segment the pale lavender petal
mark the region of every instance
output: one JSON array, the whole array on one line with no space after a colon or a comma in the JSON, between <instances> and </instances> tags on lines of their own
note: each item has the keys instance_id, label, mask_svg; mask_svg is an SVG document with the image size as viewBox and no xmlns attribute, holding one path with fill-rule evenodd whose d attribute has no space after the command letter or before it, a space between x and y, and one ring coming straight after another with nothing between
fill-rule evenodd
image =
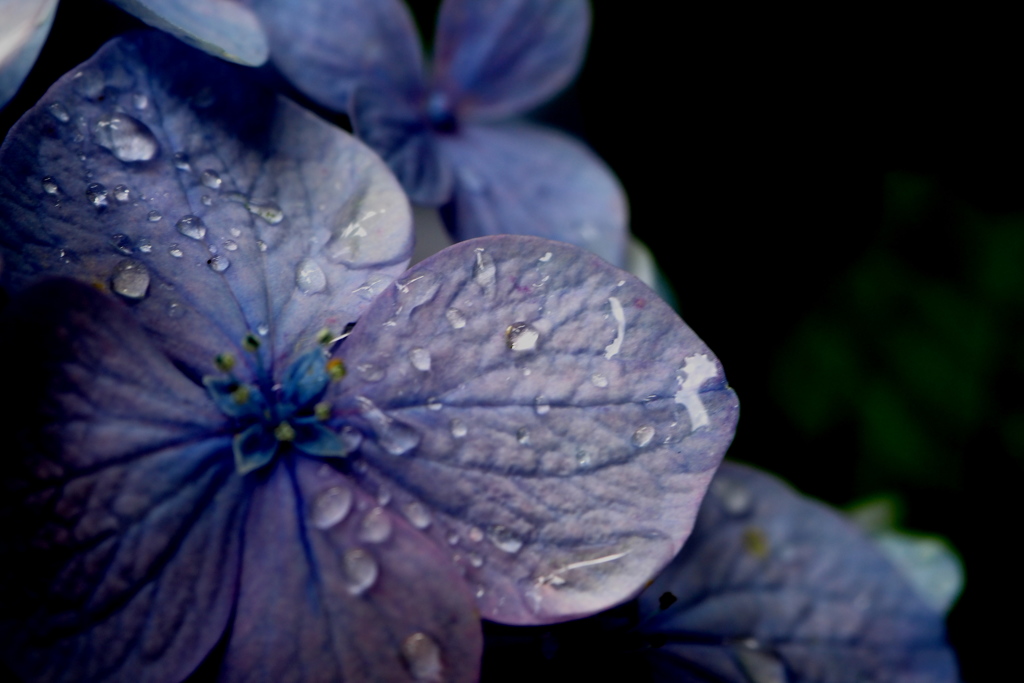
<instances>
[{"instance_id":1,"label":"pale lavender petal","mask_svg":"<svg viewBox=\"0 0 1024 683\"><path fill-rule=\"evenodd\" d=\"M0 17L4 17L0 28L0 109L4 106L14 95L33 66L49 33L57 9L57 0L0 0Z\"/></svg>"}]
</instances>

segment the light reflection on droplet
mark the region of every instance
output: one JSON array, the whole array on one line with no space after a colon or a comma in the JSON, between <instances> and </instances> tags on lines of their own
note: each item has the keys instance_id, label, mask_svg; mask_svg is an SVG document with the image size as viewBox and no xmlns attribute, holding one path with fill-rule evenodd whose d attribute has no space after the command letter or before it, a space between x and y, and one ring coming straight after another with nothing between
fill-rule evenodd
<instances>
[{"instance_id":1,"label":"light reflection on droplet","mask_svg":"<svg viewBox=\"0 0 1024 683\"><path fill-rule=\"evenodd\" d=\"M116 265L112 277L111 285L113 290L123 297L138 300L145 297L150 284L150 276L147 268L139 262L128 260L123 260Z\"/></svg>"},{"instance_id":2,"label":"light reflection on droplet","mask_svg":"<svg viewBox=\"0 0 1024 683\"><path fill-rule=\"evenodd\" d=\"M161 220L163 216L159 211L154 209L148 212L147 218L149 222L157 222Z\"/></svg>"},{"instance_id":3,"label":"light reflection on droplet","mask_svg":"<svg viewBox=\"0 0 1024 683\"><path fill-rule=\"evenodd\" d=\"M207 262L210 268L215 272L221 273L227 270L230 265L230 261L226 256L218 254L211 257Z\"/></svg>"},{"instance_id":4,"label":"light reflection on droplet","mask_svg":"<svg viewBox=\"0 0 1024 683\"><path fill-rule=\"evenodd\" d=\"M401 653L411 676L414 680L436 682L442 680L443 667L442 665L439 646L434 640L424 633L415 633L404 640L401 647Z\"/></svg>"},{"instance_id":5,"label":"light reflection on droplet","mask_svg":"<svg viewBox=\"0 0 1024 683\"><path fill-rule=\"evenodd\" d=\"M346 551L343 557L343 562L345 573L348 579L349 592L354 595L360 595L370 588L375 582L378 576L379 570L376 560L365 550L357 548Z\"/></svg>"},{"instance_id":6,"label":"light reflection on droplet","mask_svg":"<svg viewBox=\"0 0 1024 683\"><path fill-rule=\"evenodd\" d=\"M390 537L392 529L392 525L387 512L382 507L375 507L368 512L364 517L360 526L359 533L359 537L362 541L370 543L383 543Z\"/></svg>"},{"instance_id":7,"label":"light reflection on droplet","mask_svg":"<svg viewBox=\"0 0 1024 683\"><path fill-rule=\"evenodd\" d=\"M421 348L414 348L409 352L410 361L415 368L420 371L425 372L429 371L431 367L431 356L428 350Z\"/></svg>"},{"instance_id":8,"label":"light reflection on droplet","mask_svg":"<svg viewBox=\"0 0 1024 683\"><path fill-rule=\"evenodd\" d=\"M206 226L200 218L194 215L186 215L180 219L176 224L176 228L179 233L196 240L202 239L206 233Z\"/></svg>"},{"instance_id":9,"label":"light reflection on droplet","mask_svg":"<svg viewBox=\"0 0 1024 683\"><path fill-rule=\"evenodd\" d=\"M421 530L429 527L431 523L431 518L425 506L418 502L412 502L405 507L404 512L405 516L414 527Z\"/></svg>"},{"instance_id":10,"label":"light reflection on droplet","mask_svg":"<svg viewBox=\"0 0 1024 683\"><path fill-rule=\"evenodd\" d=\"M468 432L467 426L460 420L456 418L451 421L450 429L453 437L458 438L462 438L466 436Z\"/></svg>"},{"instance_id":11,"label":"light reflection on droplet","mask_svg":"<svg viewBox=\"0 0 1024 683\"><path fill-rule=\"evenodd\" d=\"M309 295L315 294L325 290L327 284L326 275L319 265L313 259L307 258L299 262L296 269L296 274L295 278L296 286L302 294Z\"/></svg>"},{"instance_id":12,"label":"light reflection on droplet","mask_svg":"<svg viewBox=\"0 0 1024 683\"><path fill-rule=\"evenodd\" d=\"M353 495L350 489L342 487L332 487L319 494L314 501L310 513L311 521L315 527L326 530L341 522L348 514L352 506Z\"/></svg>"},{"instance_id":13,"label":"light reflection on droplet","mask_svg":"<svg viewBox=\"0 0 1024 683\"><path fill-rule=\"evenodd\" d=\"M643 425L635 431L632 437L632 443L636 446L641 448L649 444L653 438L656 430L650 425Z\"/></svg>"}]
</instances>

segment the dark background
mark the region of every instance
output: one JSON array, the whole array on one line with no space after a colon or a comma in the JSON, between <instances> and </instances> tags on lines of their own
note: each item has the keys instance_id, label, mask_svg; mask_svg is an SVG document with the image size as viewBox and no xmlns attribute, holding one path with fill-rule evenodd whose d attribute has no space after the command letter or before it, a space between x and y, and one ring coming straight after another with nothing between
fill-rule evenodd
<instances>
[{"instance_id":1,"label":"dark background","mask_svg":"<svg viewBox=\"0 0 1024 683\"><path fill-rule=\"evenodd\" d=\"M720 357L744 408L731 456L775 472L809 494L841 507L879 493L898 503L904 528L945 536L961 554L968 574L965 592L950 614L949 629L966 680L1000 680L999 667L1017 645L1015 617L1023 612L1019 575L1011 555L1021 537L1017 507L1024 470L1024 229L1024 113L1019 98L1021 61L1009 17L907 12L791 14L683 5L598 1L588 59L577 82L537 115L582 136L618 174L630 198L633 231L650 246L678 296L680 313ZM97 0L65 0L39 62L15 100L0 113L0 134L56 80L135 20ZM412 4L421 26L431 27L436 0ZM981 610L1002 615L1002 627L982 619Z\"/></svg>"}]
</instances>

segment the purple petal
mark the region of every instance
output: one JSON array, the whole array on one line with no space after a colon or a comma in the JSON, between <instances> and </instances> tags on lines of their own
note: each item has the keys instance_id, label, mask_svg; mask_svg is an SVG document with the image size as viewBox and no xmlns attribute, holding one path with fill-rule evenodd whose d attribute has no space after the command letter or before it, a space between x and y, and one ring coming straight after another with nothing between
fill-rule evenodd
<instances>
[{"instance_id":1,"label":"purple petal","mask_svg":"<svg viewBox=\"0 0 1024 683\"><path fill-rule=\"evenodd\" d=\"M499 236L459 243L417 265L379 297L338 351L351 372L334 390L335 413L366 435L353 470L364 489L377 490L452 556L474 587L484 617L508 623L546 623L591 613L633 596L675 554L690 530L703 492L733 434L739 404L713 355L688 327L641 282L594 256L564 243L517 236Z\"/></svg>"},{"instance_id":2,"label":"purple petal","mask_svg":"<svg viewBox=\"0 0 1024 683\"><path fill-rule=\"evenodd\" d=\"M501 119L520 114L545 101L568 84L580 69L590 30L590 8L587 0L445 0L440 10L436 35L434 64L436 86L447 92L461 116L468 120Z\"/></svg>"},{"instance_id":3,"label":"purple petal","mask_svg":"<svg viewBox=\"0 0 1024 683\"><path fill-rule=\"evenodd\" d=\"M449 227L459 240L502 233L532 235L569 242L593 251L611 263L620 266L625 263L627 207L624 193L615 175L594 153L575 139L551 129L521 123L497 126L466 126L456 135L439 137L443 153L456 169L456 187L453 211L447 216Z\"/></svg>"},{"instance_id":4,"label":"purple petal","mask_svg":"<svg viewBox=\"0 0 1024 683\"><path fill-rule=\"evenodd\" d=\"M13 0L13 2L4 2L3 11L3 24L0 28L0 109L4 106L14 95L33 66L49 33L56 12L57 0Z\"/></svg>"},{"instance_id":5,"label":"purple petal","mask_svg":"<svg viewBox=\"0 0 1024 683\"><path fill-rule=\"evenodd\" d=\"M932 683L958 680L956 661L945 640L942 615L925 604L869 538L827 506L799 496L776 479L755 470L726 463L715 477L693 533L680 555L640 597L641 633L659 637L666 644L649 652L650 659L667 680L698 669L731 680L744 680L735 672L744 671L760 681L751 669L779 672L785 677L764 679L842 682L863 680ZM676 600L662 610L666 594Z\"/></svg>"},{"instance_id":6,"label":"purple petal","mask_svg":"<svg viewBox=\"0 0 1024 683\"><path fill-rule=\"evenodd\" d=\"M314 100L333 110L349 111L351 96L356 87L362 85L384 93L398 103L416 103L422 95L423 85L422 51L413 20L405 4L398 0L251 0L252 5L269 33L272 62L296 87Z\"/></svg>"},{"instance_id":7,"label":"purple petal","mask_svg":"<svg viewBox=\"0 0 1024 683\"><path fill-rule=\"evenodd\" d=\"M237 0L110 0L115 4L153 27L166 31L195 47L218 57L247 66L259 66L266 62L269 52L267 37L254 13Z\"/></svg>"},{"instance_id":8,"label":"purple petal","mask_svg":"<svg viewBox=\"0 0 1024 683\"><path fill-rule=\"evenodd\" d=\"M359 141L285 100L247 85L243 69L199 53L162 34L150 33L114 40L89 61L60 80L12 130L0 152L0 247L6 264L2 282L16 292L44 276L69 276L117 292L164 351L196 377L212 372L214 356L231 350L254 375L253 356L240 350L241 339L250 331L265 335L263 363L281 373L324 326L337 332L356 319L376 293L400 273L411 251L410 211L399 186L382 162Z\"/></svg>"},{"instance_id":9,"label":"purple petal","mask_svg":"<svg viewBox=\"0 0 1024 683\"><path fill-rule=\"evenodd\" d=\"M334 680L355 681L476 681L481 647L480 621L474 616L472 597L453 564L405 519L377 506L375 501L334 469L303 457L279 464L262 485L255 490L245 530L245 552L238 607L221 675L221 680L308 681Z\"/></svg>"},{"instance_id":10,"label":"purple petal","mask_svg":"<svg viewBox=\"0 0 1024 683\"><path fill-rule=\"evenodd\" d=\"M224 421L200 387L187 380L152 343L122 302L71 280L52 280L15 299L0 331L4 357L19 359L5 366L4 386L21 388L5 409L3 427L9 441L3 453L1 513L5 529L2 545L0 640L5 659L27 680L182 680L211 651L226 626L234 602L240 558L240 528L244 509L242 479L236 476L230 458L230 437L216 433Z\"/></svg>"}]
</instances>

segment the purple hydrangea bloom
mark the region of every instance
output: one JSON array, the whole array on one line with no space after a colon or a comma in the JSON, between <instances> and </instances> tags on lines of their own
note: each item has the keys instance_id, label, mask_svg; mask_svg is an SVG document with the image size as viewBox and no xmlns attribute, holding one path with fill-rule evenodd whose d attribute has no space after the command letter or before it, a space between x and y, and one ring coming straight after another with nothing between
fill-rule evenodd
<instances>
[{"instance_id":1,"label":"purple hydrangea bloom","mask_svg":"<svg viewBox=\"0 0 1024 683\"><path fill-rule=\"evenodd\" d=\"M0 643L7 664L27 680L180 680L198 669L222 680L471 680L478 674L482 617L512 624L550 623L596 612L634 596L679 550L735 427L739 406L713 353L640 281L572 245L532 237L494 236L460 243L405 271L412 245L410 209L393 174L363 144L275 94L248 86L245 71L152 33L118 38L61 80L14 126L0 151L0 282L11 299L0 325L5 387L18 387L18 402L4 414L0 555Z\"/></svg>"},{"instance_id":2,"label":"purple hydrangea bloom","mask_svg":"<svg viewBox=\"0 0 1024 683\"><path fill-rule=\"evenodd\" d=\"M586 248L621 266L625 257L627 211L624 193L612 172L581 143L557 131L512 119L549 99L575 76L582 62L590 27L590 8L586 0L444 0L439 11L431 69L426 69L414 23L401 0L252 0L270 36L271 60L301 91L326 107L349 114L355 132L386 160L415 204L447 207L443 215L456 240L501 233L528 234L566 241Z\"/></svg>"}]
</instances>

